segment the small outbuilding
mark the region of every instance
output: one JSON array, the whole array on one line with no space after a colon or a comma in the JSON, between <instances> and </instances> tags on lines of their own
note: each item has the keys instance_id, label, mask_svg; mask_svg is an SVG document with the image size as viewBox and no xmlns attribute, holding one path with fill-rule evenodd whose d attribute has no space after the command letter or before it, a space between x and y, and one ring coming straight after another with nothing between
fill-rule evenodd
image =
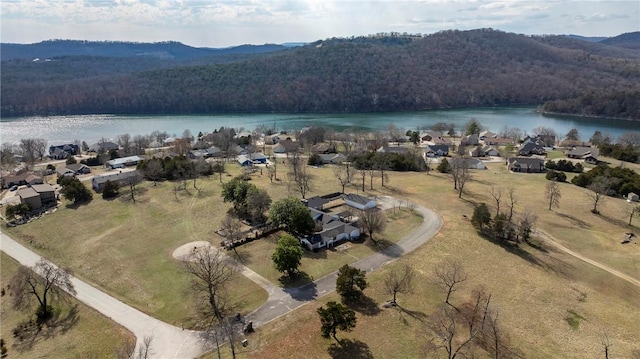
<instances>
[{"instance_id":1,"label":"small outbuilding","mask_svg":"<svg viewBox=\"0 0 640 359\"><path fill-rule=\"evenodd\" d=\"M640 196L638 194L631 192L627 194L627 201L630 202L636 202L640 201Z\"/></svg>"}]
</instances>

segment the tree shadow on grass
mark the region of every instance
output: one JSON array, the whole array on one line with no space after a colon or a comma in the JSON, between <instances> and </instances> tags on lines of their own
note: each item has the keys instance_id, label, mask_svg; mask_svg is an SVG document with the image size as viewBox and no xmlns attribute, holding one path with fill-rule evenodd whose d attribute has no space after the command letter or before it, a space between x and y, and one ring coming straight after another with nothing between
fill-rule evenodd
<instances>
[{"instance_id":1,"label":"tree shadow on grass","mask_svg":"<svg viewBox=\"0 0 640 359\"><path fill-rule=\"evenodd\" d=\"M78 322L78 304L75 304L68 308L68 312L62 317L58 311L54 312L52 317L45 322L39 325L35 320L29 321L30 325L25 325L22 330L20 330L17 340L13 345L13 348L20 352L30 351L38 342L50 339L58 335L64 334L74 327Z\"/></svg>"},{"instance_id":2,"label":"tree shadow on grass","mask_svg":"<svg viewBox=\"0 0 640 359\"><path fill-rule=\"evenodd\" d=\"M339 344L333 343L327 350L328 354L335 359L373 359L374 357L370 349L367 344L358 340L343 339L339 341Z\"/></svg>"},{"instance_id":3,"label":"tree shadow on grass","mask_svg":"<svg viewBox=\"0 0 640 359\"><path fill-rule=\"evenodd\" d=\"M419 322L424 323L425 323L428 316L424 313L420 311L416 311L405 308L397 304L396 309L397 307L399 314L400 312L400 320L406 325L410 325L406 317L405 319L405 315L419 321Z\"/></svg>"},{"instance_id":4,"label":"tree shadow on grass","mask_svg":"<svg viewBox=\"0 0 640 359\"><path fill-rule=\"evenodd\" d=\"M588 229L592 227L591 226L590 224L580 219L570 215L556 212L558 216L567 220L573 225L577 226L584 229Z\"/></svg>"},{"instance_id":5,"label":"tree shadow on grass","mask_svg":"<svg viewBox=\"0 0 640 359\"><path fill-rule=\"evenodd\" d=\"M347 305L352 309L364 315L371 316L379 314L381 310L375 301L371 298L363 294L359 300L352 302L348 302Z\"/></svg>"},{"instance_id":6,"label":"tree shadow on grass","mask_svg":"<svg viewBox=\"0 0 640 359\"><path fill-rule=\"evenodd\" d=\"M66 208L76 210L82 207L90 204L92 200L87 200L89 201L85 201L77 203L69 203L65 205Z\"/></svg>"}]
</instances>

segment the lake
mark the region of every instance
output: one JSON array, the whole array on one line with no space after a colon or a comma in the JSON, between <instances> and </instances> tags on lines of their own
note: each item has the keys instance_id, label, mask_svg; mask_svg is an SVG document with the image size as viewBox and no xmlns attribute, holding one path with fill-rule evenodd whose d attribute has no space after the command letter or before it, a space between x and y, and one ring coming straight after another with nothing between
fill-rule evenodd
<instances>
[{"instance_id":1,"label":"lake","mask_svg":"<svg viewBox=\"0 0 640 359\"><path fill-rule=\"evenodd\" d=\"M577 128L582 140L588 140L596 129L616 137L628 131L640 131L640 122L544 115L537 113L533 107L518 107L502 108L489 108L445 110L399 113L333 114L225 114L203 115L140 116L91 115L73 116L32 117L0 119L0 141L14 143L23 138L45 138L52 144L70 143L77 139L91 144L96 142L101 138L114 139L121 134L128 133L132 135L141 134L146 135L156 130L165 131L173 136L181 136L186 128L193 134L211 132L221 126L253 130L260 124L279 130L293 130L311 126L326 126L337 130L352 129L379 130L385 129L389 123L405 130L427 129L437 122L454 123L459 131L469 119L476 118L485 128L498 133L505 125L521 129L525 133L530 133L533 128L541 126L553 128L559 137L563 137L570 129Z\"/></svg>"}]
</instances>

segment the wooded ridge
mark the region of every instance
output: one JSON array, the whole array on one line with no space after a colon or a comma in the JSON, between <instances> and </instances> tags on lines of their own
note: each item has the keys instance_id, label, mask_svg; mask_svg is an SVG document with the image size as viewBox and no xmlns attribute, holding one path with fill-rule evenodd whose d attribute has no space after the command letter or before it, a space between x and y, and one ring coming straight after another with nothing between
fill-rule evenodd
<instances>
[{"instance_id":1,"label":"wooded ridge","mask_svg":"<svg viewBox=\"0 0 640 359\"><path fill-rule=\"evenodd\" d=\"M239 112L344 112L411 111L439 108L514 105L541 105L551 100L549 111L584 115L640 119L638 100L640 89L640 51L629 45L629 35L622 42L625 46L607 45L574 39L564 36L525 36L488 29L467 31L445 31L426 36L374 36L323 40L301 47L243 57L219 59L216 65L171 66L156 58L135 58L136 62L122 59L75 56L55 58L48 62L17 61L3 62L1 116L110 113L117 114L173 114ZM599 106L590 106L589 99L597 99Z\"/></svg>"}]
</instances>

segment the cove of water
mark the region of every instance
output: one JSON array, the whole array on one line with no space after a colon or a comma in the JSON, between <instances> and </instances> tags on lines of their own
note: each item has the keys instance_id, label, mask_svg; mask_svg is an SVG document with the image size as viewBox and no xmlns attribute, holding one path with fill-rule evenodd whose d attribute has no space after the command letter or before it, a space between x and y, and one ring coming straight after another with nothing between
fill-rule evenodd
<instances>
[{"instance_id":1,"label":"cove of water","mask_svg":"<svg viewBox=\"0 0 640 359\"><path fill-rule=\"evenodd\" d=\"M171 136L180 136L187 129L193 134L210 132L223 126L251 130L262 124L278 130L294 130L311 126L322 126L332 128L339 131L347 129L362 130L384 130L390 123L405 130L427 129L437 122L453 123L460 131L468 120L475 117L485 128L498 133L505 125L521 129L525 133L530 133L533 128L541 126L553 128L561 139L571 128L576 128L582 140L587 141L596 130L610 134L615 138L628 131L640 131L640 122L606 119L598 119L543 115L536 112L534 107L500 108L461 109L398 113L334 114L237 114L146 116L89 115L71 116L31 117L0 119L0 142L16 143L22 138L44 138L51 144L71 143L76 140L85 141L90 144L97 142L100 138L113 139L122 134L145 135L157 130L167 132Z\"/></svg>"}]
</instances>

